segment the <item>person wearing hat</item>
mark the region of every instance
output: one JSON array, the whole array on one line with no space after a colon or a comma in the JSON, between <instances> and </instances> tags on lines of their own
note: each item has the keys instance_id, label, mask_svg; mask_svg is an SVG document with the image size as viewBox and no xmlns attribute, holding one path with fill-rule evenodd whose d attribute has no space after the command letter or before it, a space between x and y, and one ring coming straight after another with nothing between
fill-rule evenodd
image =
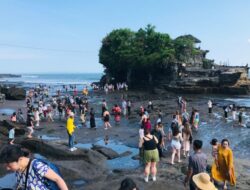
<instances>
[{"instance_id":1,"label":"person wearing hat","mask_svg":"<svg viewBox=\"0 0 250 190\"><path fill-rule=\"evenodd\" d=\"M67 131L69 138L69 143L68 141L69 145L70 151L73 151L77 149L78 148L74 147L74 131L76 127L74 124L74 113L72 112L69 113L69 118L67 120L67 126L66 124Z\"/></svg>"},{"instance_id":2,"label":"person wearing hat","mask_svg":"<svg viewBox=\"0 0 250 190\"><path fill-rule=\"evenodd\" d=\"M206 173L201 173L194 175L193 178L192 178L195 185L198 190L217 190L217 189L214 185L210 180L210 176Z\"/></svg>"}]
</instances>

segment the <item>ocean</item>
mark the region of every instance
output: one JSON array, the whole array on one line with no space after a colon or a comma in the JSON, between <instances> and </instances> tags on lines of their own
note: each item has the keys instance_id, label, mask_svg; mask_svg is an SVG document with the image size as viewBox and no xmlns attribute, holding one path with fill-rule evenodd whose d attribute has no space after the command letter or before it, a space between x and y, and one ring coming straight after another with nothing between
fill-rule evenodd
<instances>
[{"instance_id":1,"label":"ocean","mask_svg":"<svg viewBox=\"0 0 250 190\"><path fill-rule=\"evenodd\" d=\"M94 82L98 82L103 74L101 73L51 73L49 74L21 74L21 77L17 78L0 78L0 83L5 84L15 84L16 86L20 86L26 88L36 87L36 86L40 84L50 86L54 88L55 89L60 89L62 85L75 85L78 89L82 89L86 86L88 86L92 83Z\"/></svg>"}]
</instances>

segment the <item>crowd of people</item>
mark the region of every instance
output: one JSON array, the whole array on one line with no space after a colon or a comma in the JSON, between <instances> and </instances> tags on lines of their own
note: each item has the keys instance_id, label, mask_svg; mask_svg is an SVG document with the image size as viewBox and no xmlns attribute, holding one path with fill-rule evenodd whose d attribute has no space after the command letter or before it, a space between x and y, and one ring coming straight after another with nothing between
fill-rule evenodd
<instances>
[{"instance_id":1,"label":"crowd of people","mask_svg":"<svg viewBox=\"0 0 250 190\"><path fill-rule=\"evenodd\" d=\"M137 109L140 117L139 142L139 149L140 161L145 162L144 178L145 182L149 182L151 174L152 181L157 181L157 164L164 156L164 152L168 152L167 145L170 144L171 148L171 159L170 163L173 165L177 163L181 163L183 159L188 158L188 171L184 183L186 187L189 182L190 190L197 189L205 190L216 189L212 181L222 181L226 190L228 181L232 185L236 185L236 180L234 170L233 153L229 146L229 139L223 139L220 144L216 138L211 141L212 151L212 155L214 159L214 163L211 170L211 175L207 175L207 155L202 152L203 140L193 140L193 133L199 130L200 115L198 110L193 107L190 116L187 110L187 100L182 97L177 97L177 111L173 114L171 123L166 131L164 130L163 115L161 109L156 109L151 99L146 107L142 106ZM68 137L68 146L70 151L74 151L78 149L74 146L75 130L77 127L75 123L76 116L79 116L82 126L86 126L88 120L90 128L96 128L95 116L96 114L94 108L89 106L88 97L88 87L84 88L80 95L73 85L68 88L65 84L62 90L57 91L57 96L52 97L49 93L49 89L45 86L40 86L29 91L26 99L27 113L26 121L21 109L11 115L10 121L24 123L25 121L28 131L28 139L33 137L34 128L39 127L43 121L52 122L56 120L65 120ZM17 172L19 177L19 183L23 185L30 184L24 180L25 172L30 164L34 163L36 169L42 172L41 180L47 178L57 183L59 189L68 189L62 178L53 171L44 163L35 162L28 158L14 145L15 130L13 127L9 132L9 146L0 154L6 164L6 168ZM103 125L105 130L112 128L110 121L113 115L115 125L119 125L122 117L127 119L131 114L132 102L123 98L121 102L113 105L110 110L105 99L102 100L100 110L103 121ZM127 185L131 186L131 190L138 189L131 179L126 179L121 185L121 190ZM224 108L225 118L229 117L227 112L231 111L234 119L236 110L235 105ZM119 90L128 88L126 83L118 83L115 88ZM104 85L104 93L115 89L114 85ZM211 100L208 101L208 114L212 114L213 104ZM152 122L150 117L151 113L157 114L157 118ZM108 143L108 135L104 138L105 144ZM7 158L6 154L13 154L12 157ZM239 122L243 114L239 113ZM194 154L191 154L191 147L193 147ZM138 108L133 108L133 112ZM71 89L72 94L68 90ZM62 95L64 89L64 94Z\"/></svg>"}]
</instances>

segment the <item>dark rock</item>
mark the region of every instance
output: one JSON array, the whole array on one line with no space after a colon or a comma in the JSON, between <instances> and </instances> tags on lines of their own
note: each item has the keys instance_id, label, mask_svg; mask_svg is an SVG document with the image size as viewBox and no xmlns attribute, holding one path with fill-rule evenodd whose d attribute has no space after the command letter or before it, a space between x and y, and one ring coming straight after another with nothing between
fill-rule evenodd
<instances>
[{"instance_id":1,"label":"dark rock","mask_svg":"<svg viewBox=\"0 0 250 190\"><path fill-rule=\"evenodd\" d=\"M125 157L131 155L133 153L130 151L126 151L122 153L118 156L121 157Z\"/></svg>"},{"instance_id":2,"label":"dark rock","mask_svg":"<svg viewBox=\"0 0 250 190\"><path fill-rule=\"evenodd\" d=\"M2 87L1 89L1 93L5 94L7 100L24 100L26 96L26 92L23 88L11 87L10 88L6 87Z\"/></svg>"},{"instance_id":3,"label":"dark rock","mask_svg":"<svg viewBox=\"0 0 250 190\"><path fill-rule=\"evenodd\" d=\"M109 148L98 145L93 145L92 150L94 150L102 154L106 157L108 158L106 159L113 159L119 157L119 154L113 150Z\"/></svg>"},{"instance_id":4,"label":"dark rock","mask_svg":"<svg viewBox=\"0 0 250 190\"><path fill-rule=\"evenodd\" d=\"M18 124L12 122L7 120L5 120L1 122L0 125L0 133L1 133L6 136L8 136L8 134L9 130L13 128L14 126L15 130L15 136L18 136L25 135L25 130L26 130L25 126Z\"/></svg>"},{"instance_id":5,"label":"dark rock","mask_svg":"<svg viewBox=\"0 0 250 190\"><path fill-rule=\"evenodd\" d=\"M104 164L105 158L103 155L95 151L88 149L76 149L78 150L72 152L67 149L69 148L59 143L53 142L46 142L41 139L31 138L33 139L26 139L21 142L21 145L25 147L33 152L36 152L40 154L49 156L55 159L66 160L83 160L91 164L102 165Z\"/></svg>"}]
</instances>

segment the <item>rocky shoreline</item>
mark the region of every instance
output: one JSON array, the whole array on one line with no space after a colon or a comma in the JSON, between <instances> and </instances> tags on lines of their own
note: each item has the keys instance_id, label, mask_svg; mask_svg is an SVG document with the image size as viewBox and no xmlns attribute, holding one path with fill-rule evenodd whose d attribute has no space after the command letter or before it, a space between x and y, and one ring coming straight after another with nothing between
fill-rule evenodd
<instances>
[{"instance_id":1,"label":"rocky shoreline","mask_svg":"<svg viewBox=\"0 0 250 190\"><path fill-rule=\"evenodd\" d=\"M31 140L26 139L21 136L17 138L16 142L21 144L30 149L32 152L40 154L51 160L59 166L71 190L83 189L88 190L105 190L110 189L114 190L118 189L121 181L126 177L130 177L134 179L140 189L149 190L153 189L162 190L167 188L171 190L184 189L183 182L187 165L187 159L182 158L184 163L174 165L170 165L170 159L171 153L169 148L164 153L164 157L159 164L158 169L157 181L153 182L145 183L143 179L143 166L135 165L131 168L113 168L109 164L125 155L127 162L132 162L132 158L126 157L126 154L131 154L130 148L137 148L138 144L139 117L137 113L139 107L142 105L146 106L149 100L153 101L155 109L161 109L164 114L163 121L166 127L171 120L172 114L177 108L176 101L176 95L168 93L160 95L135 91L125 92L114 93L106 95L102 93L96 92L90 94L90 105L96 110L97 130L86 127L80 128L76 130L76 142L79 146L78 150L74 152L69 152L66 145L68 137L65 128L65 121L46 122L42 122L41 126L35 130L35 138ZM228 135L229 141L231 137L233 149L235 152L235 161L237 181L237 186L229 189L237 189L248 190L250 186L249 182L250 180L250 163L247 158L249 152L247 148L249 144L247 140L237 141L238 136L232 135L240 135L245 136L249 134L249 129L245 128L232 128L232 123L223 120L215 115L211 119L207 115L207 100L212 97L194 95L186 96L188 104L188 113L194 107L198 108L201 115L201 130L194 136L205 141L204 150L207 154L211 163L209 140L214 135L221 134L217 137L224 137ZM115 103L120 103L122 95L132 101L132 114L128 119L123 117L120 126L115 126L112 120L111 124L113 127L108 130L104 130L102 121L100 119L100 103L103 98L107 100L109 108ZM103 139L107 134L109 137L110 141L117 145L124 145L128 149L120 154L111 147L103 145ZM7 101L3 104L0 104L0 108L8 108L10 109L25 108L25 101ZM1 146L7 142L6 133L0 131ZM220 106L214 106L214 112L219 115L223 114ZM93 149L85 146L81 147L80 145L93 145L99 145ZM0 166L0 176L6 175L2 166ZM6 115L1 115L0 120L5 120L10 117ZM112 154L107 148L111 149L118 154L112 153L114 157L107 157ZM153 119L157 116L154 112L150 114ZM8 125L1 123L0 126L1 129ZM242 149L237 150L239 142ZM40 138L45 134L48 138ZM119 165L126 165L126 160L124 163ZM246 154L244 157L243 152L244 150ZM25 128L23 125L18 127Z\"/></svg>"}]
</instances>

